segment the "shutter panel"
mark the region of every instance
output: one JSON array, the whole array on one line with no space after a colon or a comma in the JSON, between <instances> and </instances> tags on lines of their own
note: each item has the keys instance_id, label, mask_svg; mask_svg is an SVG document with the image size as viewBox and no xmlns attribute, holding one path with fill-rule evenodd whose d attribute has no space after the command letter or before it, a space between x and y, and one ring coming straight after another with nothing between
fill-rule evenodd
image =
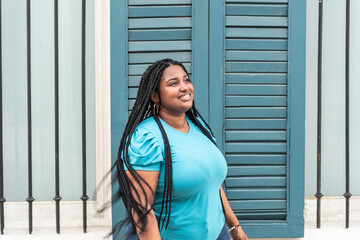
<instances>
[{"instance_id":1,"label":"shutter panel","mask_svg":"<svg viewBox=\"0 0 360 240\"><path fill-rule=\"evenodd\" d=\"M123 129L127 120L127 114L133 105L141 75L149 64L161 58L170 57L184 63L188 70L192 72L193 83L198 90L195 95L197 106L205 118L210 123L218 141L219 148L225 153L229 168L228 175L225 181L225 189L231 205L248 236L257 238L272 237L303 237L304 233L303 209L304 205L304 178L305 64L306 0L224 0L220 1L162 0L111 0L111 115L112 159L116 158L118 143L121 136L119 129ZM121 219L124 211L115 206L112 213L114 223Z\"/></svg>"},{"instance_id":2,"label":"shutter panel","mask_svg":"<svg viewBox=\"0 0 360 240\"><path fill-rule=\"evenodd\" d=\"M288 10L287 1L283 0L262 1L258 0L226 0L225 32L226 38L225 45L226 51L225 68L225 151L228 163L228 175L225 182L227 195L230 203L239 220L285 220L287 211L287 119L287 18Z\"/></svg>"},{"instance_id":3,"label":"shutter panel","mask_svg":"<svg viewBox=\"0 0 360 240\"><path fill-rule=\"evenodd\" d=\"M191 42L192 28L192 21L191 17L192 11L191 0L162 1L160 0L129 0L128 11L128 88L129 111L134 105L138 87L142 74L150 64L160 59L169 58L182 62L191 74L192 46Z\"/></svg>"}]
</instances>

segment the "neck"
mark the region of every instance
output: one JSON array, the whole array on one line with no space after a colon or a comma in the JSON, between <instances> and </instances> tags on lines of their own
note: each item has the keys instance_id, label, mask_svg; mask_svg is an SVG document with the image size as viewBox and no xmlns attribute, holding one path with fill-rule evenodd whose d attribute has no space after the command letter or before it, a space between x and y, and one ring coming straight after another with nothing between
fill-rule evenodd
<instances>
[{"instance_id":1,"label":"neck","mask_svg":"<svg viewBox=\"0 0 360 240\"><path fill-rule=\"evenodd\" d=\"M159 113L159 117L164 121L171 127L179 131L186 133L189 131L189 126L187 122L185 117L185 113L184 113L180 115L172 115L166 112L160 111Z\"/></svg>"}]
</instances>

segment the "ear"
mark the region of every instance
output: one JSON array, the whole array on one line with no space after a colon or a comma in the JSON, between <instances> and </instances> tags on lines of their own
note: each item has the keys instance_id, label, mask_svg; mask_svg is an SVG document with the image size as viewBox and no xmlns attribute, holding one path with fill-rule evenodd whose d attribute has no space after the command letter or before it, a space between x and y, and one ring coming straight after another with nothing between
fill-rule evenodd
<instances>
[{"instance_id":1,"label":"ear","mask_svg":"<svg viewBox=\"0 0 360 240\"><path fill-rule=\"evenodd\" d=\"M155 103L159 103L159 94L157 92L153 92L151 98L151 100Z\"/></svg>"}]
</instances>

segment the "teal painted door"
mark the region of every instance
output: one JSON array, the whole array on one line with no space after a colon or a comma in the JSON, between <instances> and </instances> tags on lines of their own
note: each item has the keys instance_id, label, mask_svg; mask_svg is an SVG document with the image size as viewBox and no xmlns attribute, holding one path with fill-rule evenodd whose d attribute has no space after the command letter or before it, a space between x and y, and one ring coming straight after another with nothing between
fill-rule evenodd
<instances>
[{"instance_id":1,"label":"teal painted door","mask_svg":"<svg viewBox=\"0 0 360 240\"><path fill-rule=\"evenodd\" d=\"M287 208L286 204L287 194L287 116L288 30L288 4L284 1L272 1L265 3L261 1L242 2L236 1L226 1L225 32L225 151L228 164L228 176L225 183L229 200L233 209L240 220L286 220Z\"/></svg>"},{"instance_id":2,"label":"teal painted door","mask_svg":"<svg viewBox=\"0 0 360 240\"><path fill-rule=\"evenodd\" d=\"M304 144L305 36L305 0L238 0L218 1L196 0L178 0L174 1L154 0L131 0L127 1L111 0L111 47L112 155L114 160L121 133L129 111L133 105L141 75L149 64L159 59L169 57L183 62L191 74L194 84L197 107L209 122L216 136L219 147L226 156L228 163L228 175L224 184L227 196L233 209L247 233L251 237L301 237L303 233ZM121 215L118 206L113 206L114 223Z\"/></svg>"},{"instance_id":3,"label":"teal painted door","mask_svg":"<svg viewBox=\"0 0 360 240\"><path fill-rule=\"evenodd\" d=\"M216 128L216 133L222 140L222 149L228 163L228 173L224 186L231 206L247 234L251 237L303 237L304 165L304 145L305 65L305 1L285 0L227 0L210 7L210 42L209 55L214 54L217 59L224 59L224 62L210 61L217 70L209 69L210 77L210 97L212 105L209 109L215 108L210 115L211 126ZM224 20L218 22L222 14ZM223 46L220 51L219 46Z\"/></svg>"}]
</instances>

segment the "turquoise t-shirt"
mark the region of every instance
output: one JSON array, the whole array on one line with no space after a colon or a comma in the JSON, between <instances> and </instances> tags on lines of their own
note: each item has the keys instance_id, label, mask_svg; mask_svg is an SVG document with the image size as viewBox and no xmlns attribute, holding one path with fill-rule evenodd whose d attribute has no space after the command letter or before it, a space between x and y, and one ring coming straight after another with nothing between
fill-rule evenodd
<instances>
[{"instance_id":1,"label":"turquoise t-shirt","mask_svg":"<svg viewBox=\"0 0 360 240\"><path fill-rule=\"evenodd\" d=\"M195 239L204 240L216 240L221 231L225 220L220 199L219 192L220 187L225 178L227 171L227 165L224 157L217 147L211 142L191 120L187 119L189 125L189 129L188 133L183 133L174 129L161 120L169 140L172 157L173 185L172 196L171 215L169 224L166 230L163 228L161 232L161 238L165 240L169 239L174 240ZM139 124L132 137L129 149L129 158L134 170L160 171L158 186L155 195L154 212L158 217L160 213L163 193L165 164L164 157L165 156L163 139L159 127L152 116Z\"/></svg>"}]
</instances>

